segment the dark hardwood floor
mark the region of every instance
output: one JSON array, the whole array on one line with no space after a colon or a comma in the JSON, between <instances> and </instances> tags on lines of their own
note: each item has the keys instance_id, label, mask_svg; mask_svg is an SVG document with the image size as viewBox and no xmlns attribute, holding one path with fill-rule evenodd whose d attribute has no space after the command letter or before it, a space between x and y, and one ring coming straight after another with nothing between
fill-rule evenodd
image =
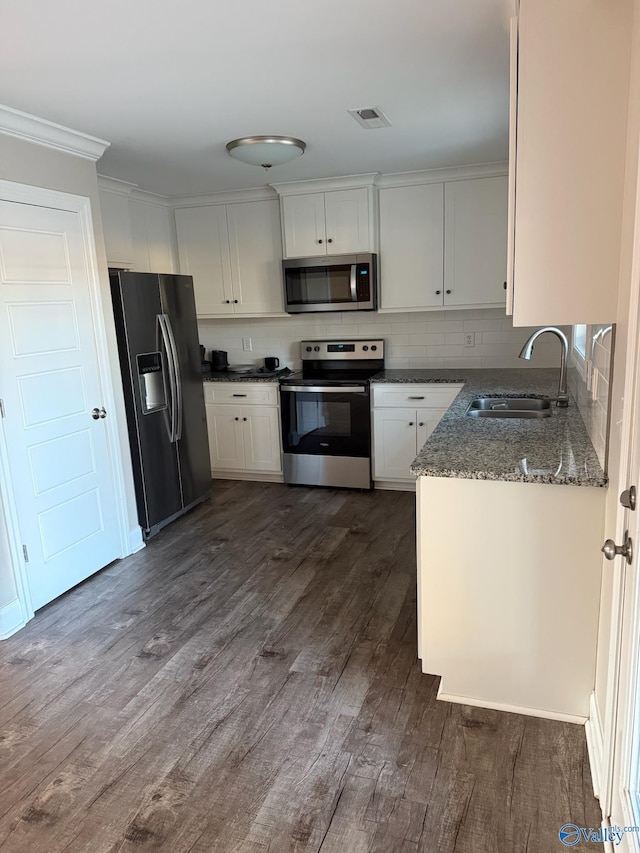
<instances>
[{"instance_id":1,"label":"dark hardwood floor","mask_svg":"<svg viewBox=\"0 0 640 853\"><path fill-rule=\"evenodd\" d=\"M0 852L5 853L106 853L159 850L181 853L321 851L325 853L414 853L546 853L563 849L556 834L563 823L599 826L599 811L593 796L582 727L435 701L438 679L422 674L416 657L414 499L409 493L358 493L267 484L216 481L212 501L161 532L144 551L110 567L42 610L24 630L0 645Z\"/></svg>"}]
</instances>

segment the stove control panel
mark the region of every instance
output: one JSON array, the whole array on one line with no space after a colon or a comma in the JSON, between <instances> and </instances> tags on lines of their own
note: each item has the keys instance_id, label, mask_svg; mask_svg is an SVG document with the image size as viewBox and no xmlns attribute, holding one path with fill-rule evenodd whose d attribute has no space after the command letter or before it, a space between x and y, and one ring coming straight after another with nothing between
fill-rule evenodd
<instances>
[{"instance_id":1,"label":"stove control panel","mask_svg":"<svg viewBox=\"0 0 640 853\"><path fill-rule=\"evenodd\" d=\"M348 340L301 341L301 354L302 360L349 360L353 359L362 360L370 359L379 360L384 358L384 339Z\"/></svg>"}]
</instances>

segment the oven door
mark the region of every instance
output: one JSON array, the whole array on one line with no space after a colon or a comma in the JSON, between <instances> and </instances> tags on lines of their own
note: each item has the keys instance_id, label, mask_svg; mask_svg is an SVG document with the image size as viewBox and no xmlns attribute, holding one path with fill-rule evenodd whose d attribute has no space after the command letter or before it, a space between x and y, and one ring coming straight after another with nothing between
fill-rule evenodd
<instances>
[{"instance_id":1,"label":"oven door","mask_svg":"<svg viewBox=\"0 0 640 853\"><path fill-rule=\"evenodd\" d=\"M329 386L281 385L281 403L283 446L284 454L297 454L368 458L370 454L370 406L368 385L355 383L348 386Z\"/></svg>"}]
</instances>

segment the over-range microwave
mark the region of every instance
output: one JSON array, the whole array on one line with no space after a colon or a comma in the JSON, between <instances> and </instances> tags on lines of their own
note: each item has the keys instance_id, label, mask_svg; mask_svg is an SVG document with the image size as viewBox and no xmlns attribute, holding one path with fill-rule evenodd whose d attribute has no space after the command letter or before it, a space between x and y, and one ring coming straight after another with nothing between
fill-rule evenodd
<instances>
[{"instance_id":1,"label":"over-range microwave","mask_svg":"<svg viewBox=\"0 0 640 853\"><path fill-rule=\"evenodd\" d=\"M377 256L370 252L352 255L328 256L287 260L283 261L283 270L285 297L285 310L290 313L362 310L374 311L377 307Z\"/></svg>"}]
</instances>

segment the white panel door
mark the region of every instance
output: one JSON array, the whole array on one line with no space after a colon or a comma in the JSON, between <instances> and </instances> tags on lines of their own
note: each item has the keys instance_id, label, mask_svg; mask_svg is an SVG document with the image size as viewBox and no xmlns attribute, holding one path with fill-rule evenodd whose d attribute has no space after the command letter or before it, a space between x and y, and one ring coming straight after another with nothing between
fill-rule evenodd
<instances>
[{"instance_id":1,"label":"white panel door","mask_svg":"<svg viewBox=\"0 0 640 853\"><path fill-rule=\"evenodd\" d=\"M416 409L375 409L373 413L374 435L374 479L409 480L413 478L409 468L417 455L416 434Z\"/></svg>"},{"instance_id":2,"label":"white panel door","mask_svg":"<svg viewBox=\"0 0 640 853\"><path fill-rule=\"evenodd\" d=\"M225 205L212 205L207 207L175 209L179 257L180 273L191 275L194 280L194 291L197 316L232 314L234 307L227 231L226 210Z\"/></svg>"},{"instance_id":3,"label":"white panel door","mask_svg":"<svg viewBox=\"0 0 640 853\"><path fill-rule=\"evenodd\" d=\"M279 410L275 407L242 407L245 455L245 465L247 470L254 471L282 472Z\"/></svg>"},{"instance_id":4,"label":"white panel door","mask_svg":"<svg viewBox=\"0 0 640 853\"><path fill-rule=\"evenodd\" d=\"M0 200L0 393L4 401L6 418L4 422L20 532L28 552L27 577L35 610L117 558L120 551L114 483L104 418L93 419L91 410L102 408L103 396L98 368L90 289L90 276L79 214Z\"/></svg>"},{"instance_id":5,"label":"white panel door","mask_svg":"<svg viewBox=\"0 0 640 853\"><path fill-rule=\"evenodd\" d=\"M444 184L438 183L418 186L384 188L379 192L380 219L380 310L396 310L441 307L443 303L444 223Z\"/></svg>"},{"instance_id":6,"label":"white panel door","mask_svg":"<svg viewBox=\"0 0 640 853\"><path fill-rule=\"evenodd\" d=\"M325 211L327 254L334 255L371 251L370 238L368 192L366 188L327 192L325 196Z\"/></svg>"},{"instance_id":7,"label":"white panel door","mask_svg":"<svg viewBox=\"0 0 640 853\"><path fill-rule=\"evenodd\" d=\"M449 182L445 186L445 261L444 265L445 305L472 305L503 304L507 298L504 284L507 278L508 198L508 179L506 175L479 179Z\"/></svg>"},{"instance_id":8,"label":"white panel door","mask_svg":"<svg viewBox=\"0 0 640 853\"><path fill-rule=\"evenodd\" d=\"M307 257L312 257L326 254L325 211L324 193L315 193L292 196L283 196L282 205L284 229L284 249L286 258Z\"/></svg>"},{"instance_id":9,"label":"white panel door","mask_svg":"<svg viewBox=\"0 0 640 853\"><path fill-rule=\"evenodd\" d=\"M211 466L212 470L245 470L245 456L242 423L242 410L240 406L225 406L206 404L206 417L209 442Z\"/></svg>"},{"instance_id":10,"label":"white panel door","mask_svg":"<svg viewBox=\"0 0 640 853\"><path fill-rule=\"evenodd\" d=\"M279 205L278 200L231 204L227 206L227 218L234 300L234 313L239 314L267 314L284 312L283 295L281 233Z\"/></svg>"}]
</instances>

